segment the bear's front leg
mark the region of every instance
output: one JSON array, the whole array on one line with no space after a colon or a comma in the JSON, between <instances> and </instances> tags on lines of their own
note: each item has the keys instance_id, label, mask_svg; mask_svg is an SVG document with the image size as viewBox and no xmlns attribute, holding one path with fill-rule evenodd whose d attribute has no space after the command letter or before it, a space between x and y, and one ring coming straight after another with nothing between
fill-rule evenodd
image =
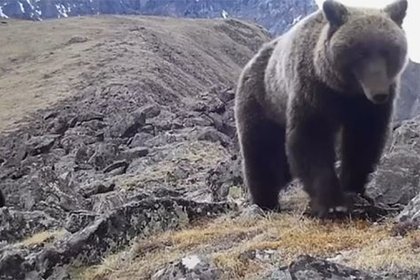
<instances>
[{"instance_id":1,"label":"bear's front leg","mask_svg":"<svg viewBox=\"0 0 420 280\"><path fill-rule=\"evenodd\" d=\"M342 187L345 192L354 193L358 194L369 201L370 203L374 204L373 200L366 196L365 189L369 174L373 172L381 156L389 127L389 120L391 113L391 101L390 104L380 105L367 104L355 114L345 122L343 129L341 148L341 155L340 182Z\"/></svg>"},{"instance_id":2,"label":"bear's front leg","mask_svg":"<svg viewBox=\"0 0 420 280\"><path fill-rule=\"evenodd\" d=\"M312 117L305 120L302 116L298 118L290 118L287 129L286 148L289 163L292 173L302 181L305 191L309 194L311 201L311 210L313 215L321 218L325 218L331 214L338 212L347 212L350 205L341 188L335 170L335 159L334 140L335 126L327 120L320 117Z\"/></svg>"}]
</instances>

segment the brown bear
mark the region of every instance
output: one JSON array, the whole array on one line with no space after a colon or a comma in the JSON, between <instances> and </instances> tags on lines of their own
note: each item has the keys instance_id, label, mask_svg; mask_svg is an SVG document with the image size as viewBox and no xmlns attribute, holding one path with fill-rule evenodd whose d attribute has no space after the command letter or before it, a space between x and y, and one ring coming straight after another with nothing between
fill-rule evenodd
<instances>
[{"instance_id":1,"label":"brown bear","mask_svg":"<svg viewBox=\"0 0 420 280\"><path fill-rule=\"evenodd\" d=\"M256 55L247 63L240 76L235 99L235 114L238 136L243 163L244 178L254 203L265 209L279 209L278 197L280 190L294 178L299 178L309 196L312 213L322 218L332 212L347 211L351 205L347 194L356 193L364 195L368 176L375 168L382 153L387 135L395 97L399 90L400 75L408 62L406 36L401 26L407 10L407 0L396 1L382 9L348 7L334 0L326 0L320 10L309 15L281 36L264 45ZM337 157L335 151L336 144L340 146L341 171L336 173L335 164Z\"/></svg>"}]
</instances>

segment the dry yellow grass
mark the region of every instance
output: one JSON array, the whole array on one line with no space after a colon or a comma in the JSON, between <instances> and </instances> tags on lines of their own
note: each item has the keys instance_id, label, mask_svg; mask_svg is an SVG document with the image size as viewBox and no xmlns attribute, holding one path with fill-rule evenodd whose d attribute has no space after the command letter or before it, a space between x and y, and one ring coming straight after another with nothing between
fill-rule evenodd
<instances>
[{"instance_id":1,"label":"dry yellow grass","mask_svg":"<svg viewBox=\"0 0 420 280\"><path fill-rule=\"evenodd\" d=\"M377 242L373 242L362 248L358 252L354 252L348 260L348 264L363 269L368 269L392 271L405 270L418 270L420 267L419 263L420 253L419 241L420 241L420 231L413 231L403 238L394 237L392 238L385 238Z\"/></svg>"},{"instance_id":2,"label":"dry yellow grass","mask_svg":"<svg viewBox=\"0 0 420 280\"><path fill-rule=\"evenodd\" d=\"M27 247L37 245L44 243L51 243L55 240L61 237L65 234L65 230L59 230L55 231L46 231L37 233L32 236L27 238L23 240L18 244L20 244Z\"/></svg>"},{"instance_id":3,"label":"dry yellow grass","mask_svg":"<svg viewBox=\"0 0 420 280\"><path fill-rule=\"evenodd\" d=\"M339 222L322 222L315 219L303 218L295 212L291 214L275 214L259 219L231 218L220 218L205 226L198 226L176 232L167 232L149 239L137 242L131 249L136 257L128 258L126 254L114 255L106 259L103 264L87 270L82 274L84 279L149 279L152 274L161 268L168 262L177 260L190 254L202 253L212 257L216 266L222 269L225 273L226 279L250 279L271 266L287 264L301 254L330 258L335 257L342 252L348 252L339 262L356 268L378 270L385 268L389 271L409 269L420 269L420 265L417 261L420 257L419 243L420 233L412 233L409 237L400 239L392 236L392 227L390 223L375 224L359 220ZM259 252L272 249L275 254L273 262L246 257L249 252Z\"/></svg>"},{"instance_id":4,"label":"dry yellow grass","mask_svg":"<svg viewBox=\"0 0 420 280\"><path fill-rule=\"evenodd\" d=\"M151 182L161 182L163 181L169 184L171 183L175 185L188 186L193 182L195 177L202 178L209 168L216 166L218 162L228 158L228 152L216 143L192 141L194 142L184 142L174 147L161 161L145 166L141 173L135 174L128 174L120 176L117 183L124 188L130 189L144 185ZM181 161L189 165L191 169L197 169L197 172L186 178L177 179L174 175Z\"/></svg>"}]
</instances>

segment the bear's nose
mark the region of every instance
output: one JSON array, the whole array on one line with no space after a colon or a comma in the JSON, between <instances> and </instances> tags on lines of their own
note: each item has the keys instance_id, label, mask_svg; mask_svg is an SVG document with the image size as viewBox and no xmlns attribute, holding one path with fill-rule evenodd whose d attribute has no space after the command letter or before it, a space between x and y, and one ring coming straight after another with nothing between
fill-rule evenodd
<instances>
[{"instance_id":1,"label":"bear's nose","mask_svg":"<svg viewBox=\"0 0 420 280\"><path fill-rule=\"evenodd\" d=\"M374 101L377 103L383 103L387 101L388 99L388 94L377 94L373 96Z\"/></svg>"}]
</instances>

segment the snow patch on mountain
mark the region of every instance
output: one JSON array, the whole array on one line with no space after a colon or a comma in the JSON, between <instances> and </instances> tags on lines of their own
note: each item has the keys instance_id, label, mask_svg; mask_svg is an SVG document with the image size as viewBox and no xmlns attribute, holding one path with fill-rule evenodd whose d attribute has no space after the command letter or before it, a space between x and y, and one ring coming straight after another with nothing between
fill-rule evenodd
<instances>
[{"instance_id":1,"label":"snow patch on mountain","mask_svg":"<svg viewBox=\"0 0 420 280\"><path fill-rule=\"evenodd\" d=\"M8 16L3 13L3 10L1 6L0 7L0 18L8 18Z\"/></svg>"}]
</instances>

